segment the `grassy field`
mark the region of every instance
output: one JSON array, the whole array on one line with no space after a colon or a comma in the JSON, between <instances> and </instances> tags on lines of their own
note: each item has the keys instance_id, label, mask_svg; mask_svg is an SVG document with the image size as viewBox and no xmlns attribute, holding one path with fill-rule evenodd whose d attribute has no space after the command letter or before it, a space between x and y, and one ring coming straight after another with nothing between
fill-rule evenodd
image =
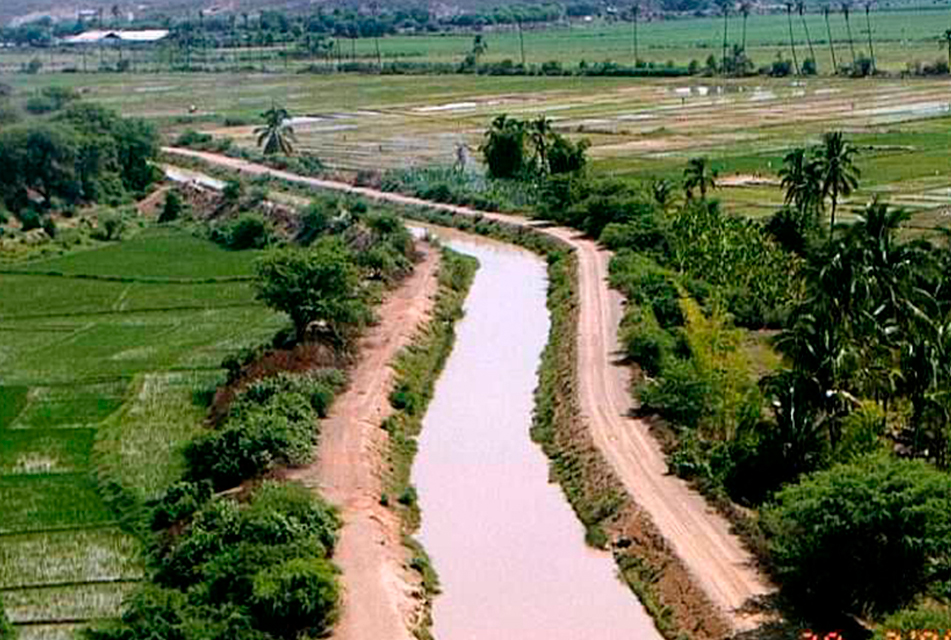
<instances>
[{"instance_id":1,"label":"grassy field","mask_svg":"<svg viewBox=\"0 0 951 640\"><path fill-rule=\"evenodd\" d=\"M934 4L915 9L901 8L873 11L870 16L872 40L879 69L902 72L908 63L929 62L946 57L945 49L939 45L939 37L951 24L951 7L945 4ZM583 60L590 63L611 60L624 63L633 63L631 23L598 21L591 23L578 22L524 32L526 62L539 64L553 59L573 67ZM711 53L719 58L723 39L723 19L713 17L640 22L639 27L639 55L643 60L661 63L668 61L685 66L693 59L703 63ZM387 36L379 42L382 59L459 63L470 50L473 36L466 34ZM64 48L0 52L0 72L13 73L37 56L49 71L67 68L97 70L101 61L110 66L118 61L117 51L89 49L84 63L81 52ZM785 13L753 14L747 22L746 52L757 65L769 64L780 50L788 59L791 55L788 25ZM277 71L286 68L279 47L263 51L255 49L191 51L192 63L228 69L236 64L262 66ZM809 54L806 33L807 28L821 73L832 71L828 31L819 7L812 7L813 12L806 15L806 28L795 15L792 30L800 62ZM519 38L514 29L485 32L489 48L483 61L520 60ZM182 64L185 54L164 48L127 51L124 57L134 60L138 72L168 69L170 59ZM829 27L839 64L852 61L846 26L841 13L831 14ZM868 29L863 9L857 5L850 18L855 54L868 53ZM341 54L347 58L354 54L358 60L376 61L376 48L373 39L342 42ZM738 44L742 41L742 17L734 15L728 27L728 41ZM293 59L288 65L291 69L309 64L314 60Z\"/></svg>"},{"instance_id":2,"label":"grassy field","mask_svg":"<svg viewBox=\"0 0 951 640\"><path fill-rule=\"evenodd\" d=\"M280 319L254 301L249 279L254 252L232 253L180 231L149 229L126 241L52 259L28 263L0 273L0 432L0 588L13 621L22 624L21 638L65 637L82 620L116 614L122 594L142 572L139 543L119 525L123 515L104 500L119 488L135 504L157 495L181 472L180 446L201 429L204 412L195 395L219 381L221 357L240 347L267 339L282 324Z\"/></svg>"}]
</instances>

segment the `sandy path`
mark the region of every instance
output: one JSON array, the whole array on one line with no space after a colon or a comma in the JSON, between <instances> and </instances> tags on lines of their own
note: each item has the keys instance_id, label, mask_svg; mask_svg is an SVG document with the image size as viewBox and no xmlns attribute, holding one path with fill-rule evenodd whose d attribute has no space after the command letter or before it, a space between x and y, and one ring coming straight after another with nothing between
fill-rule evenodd
<instances>
[{"instance_id":1,"label":"sandy path","mask_svg":"<svg viewBox=\"0 0 951 640\"><path fill-rule=\"evenodd\" d=\"M323 422L317 460L309 466L289 470L283 476L320 490L325 498L339 507L344 524L334 559L343 571L344 608L332 637L342 640L414 640L409 628L416 625L420 602L414 595L419 580L405 568L406 559L400 533L400 522L393 512L379 504L382 488L380 471L385 461L386 433L379 426L391 411L388 397L394 383L394 373L390 365L399 350L408 344L431 310L437 290L438 252L427 247L425 258L410 277L388 296L378 310L380 323L370 328L360 341L358 362L351 372L347 390L336 399L327 418Z\"/></svg>"},{"instance_id":2,"label":"sandy path","mask_svg":"<svg viewBox=\"0 0 951 640\"><path fill-rule=\"evenodd\" d=\"M611 254L572 229L554 227L541 230L570 244L578 254L580 304L578 345L579 349L580 406L595 442L612 466L637 504L649 514L657 528L710 599L725 612L737 631L755 627L759 619L744 616L737 610L752 599L770 593L775 589L754 566L753 559L737 537L730 532L729 524L683 481L668 474L662 449L643 422L629 417L632 401L629 390L630 370L616 362L618 328L623 311L623 298L607 286L607 269ZM349 192L373 199L409 205L427 206L465 215L477 215L514 225L537 226L536 222L508 215L480 212L463 207L431 203L417 198L354 186L344 183L303 177L219 155L180 149L164 149L170 152L253 174L268 173L276 177L320 188ZM365 640L392 640L384 635Z\"/></svg>"}]
</instances>

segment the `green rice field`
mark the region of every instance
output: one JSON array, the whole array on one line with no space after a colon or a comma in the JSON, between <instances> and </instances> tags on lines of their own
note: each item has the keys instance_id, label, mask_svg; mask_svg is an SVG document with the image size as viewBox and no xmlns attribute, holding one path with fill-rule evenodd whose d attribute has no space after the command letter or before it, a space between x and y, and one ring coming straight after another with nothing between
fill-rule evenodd
<instances>
[{"instance_id":1,"label":"green rice field","mask_svg":"<svg viewBox=\"0 0 951 640\"><path fill-rule=\"evenodd\" d=\"M157 495L181 474L181 446L201 429L205 412L195 395L220 381L222 357L241 347L268 339L282 323L280 319L254 300L250 280L253 252L229 252L183 231L147 229L131 239L56 258L23 264L0 273L0 528L0 593L23 638L64 638L86 620L116 615L122 596L142 574L141 545L129 529L130 510L120 511L107 499L120 493L131 507Z\"/></svg>"}]
</instances>

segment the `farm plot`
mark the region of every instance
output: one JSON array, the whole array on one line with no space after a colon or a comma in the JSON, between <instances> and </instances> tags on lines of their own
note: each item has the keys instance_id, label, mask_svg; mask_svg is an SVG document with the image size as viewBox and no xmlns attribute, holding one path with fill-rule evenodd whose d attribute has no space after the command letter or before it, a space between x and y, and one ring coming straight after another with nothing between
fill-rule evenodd
<instances>
[{"instance_id":1,"label":"farm plot","mask_svg":"<svg viewBox=\"0 0 951 640\"><path fill-rule=\"evenodd\" d=\"M863 204L876 194L894 200L915 212L914 224L925 228L941 222L951 204L951 178L946 160L951 118L951 80L844 79L840 78L722 80L710 78L652 80L613 78L546 77L410 76L223 74L98 77L94 87L81 77L33 77L30 86L67 82L86 89L90 99L104 102L128 114L157 117L171 135L183 129L190 103L200 110L190 125L251 147L256 116L276 97L294 114L300 149L316 154L332 169L353 173L455 162L457 145L466 144L474 157L487 125L499 114L530 119L545 114L561 132L591 140L590 156L596 172L623 178L680 177L686 159L700 155L710 156L724 181L717 195L732 210L755 216L770 215L783 199L775 179L784 154L793 146L814 144L825 130L842 129L861 147L862 189L853 195L851 204Z\"/></svg>"},{"instance_id":2,"label":"farm plot","mask_svg":"<svg viewBox=\"0 0 951 640\"><path fill-rule=\"evenodd\" d=\"M139 542L120 525L131 513L120 513L106 502L104 486L119 487L136 504L155 496L181 473L181 446L202 428L203 410L195 396L220 380L222 357L238 348L268 339L281 324L281 319L254 301L250 280L253 252L233 253L180 231L148 230L129 241L26 265L0 273L0 501L0 587L10 616L26 638L63 638L85 620L115 615L122 596L142 574Z\"/></svg>"}]
</instances>

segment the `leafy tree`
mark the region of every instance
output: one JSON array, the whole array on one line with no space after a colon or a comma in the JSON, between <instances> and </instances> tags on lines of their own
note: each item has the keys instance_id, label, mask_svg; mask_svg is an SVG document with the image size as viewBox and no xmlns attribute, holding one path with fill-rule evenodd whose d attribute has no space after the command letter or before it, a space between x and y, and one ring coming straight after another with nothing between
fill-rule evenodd
<instances>
[{"instance_id":1,"label":"leafy tree","mask_svg":"<svg viewBox=\"0 0 951 640\"><path fill-rule=\"evenodd\" d=\"M841 131L825 132L822 143L816 153L815 159L816 167L822 186L822 198L831 200L830 225L830 238L835 226L835 216L839 198L843 196L848 197L857 186L860 170L854 165L854 158L858 151L854 145L846 141Z\"/></svg>"},{"instance_id":2,"label":"leafy tree","mask_svg":"<svg viewBox=\"0 0 951 640\"><path fill-rule=\"evenodd\" d=\"M551 174L579 174L585 169L587 162L586 152L590 145L589 140L581 140L575 143L563 136L555 134L547 151L547 164Z\"/></svg>"},{"instance_id":3,"label":"leafy tree","mask_svg":"<svg viewBox=\"0 0 951 640\"><path fill-rule=\"evenodd\" d=\"M54 197L70 203L77 202L82 194L82 185L77 172L77 163L79 151L79 139L74 131L62 125L47 123L31 123L7 128L0 132L0 194L9 210L16 212L26 207L29 201L29 190L37 191L43 198L45 207L49 207Z\"/></svg>"},{"instance_id":4,"label":"leafy tree","mask_svg":"<svg viewBox=\"0 0 951 640\"><path fill-rule=\"evenodd\" d=\"M359 322L365 313L364 304L360 299L357 273L348 253L339 242L331 239L321 239L309 250L279 249L258 260L255 266L257 278L258 299L275 309L288 314L293 322L298 340L303 340L310 324L321 321L339 339L349 328Z\"/></svg>"},{"instance_id":5,"label":"leafy tree","mask_svg":"<svg viewBox=\"0 0 951 640\"><path fill-rule=\"evenodd\" d=\"M488 171L490 176L496 178L514 178L525 171L527 163L525 148L527 132L524 122L510 118L503 114L496 117L485 135L485 140L480 148L485 158Z\"/></svg>"},{"instance_id":6,"label":"leafy tree","mask_svg":"<svg viewBox=\"0 0 951 640\"><path fill-rule=\"evenodd\" d=\"M711 169L708 159L704 157L690 158L684 171L684 181L683 186L688 200L693 199L694 190L699 190L701 200L706 200L707 191L716 188L716 180L717 172Z\"/></svg>"},{"instance_id":7,"label":"leafy tree","mask_svg":"<svg viewBox=\"0 0 951 640\"><path fill-rule=\"evenodd\" d=\"M294 130L287 122L290 118L289 112L283 107L273 106L268 110L260 115L266 124L255 129L254 133L258 136L257 143L262 148L265 155L281 154L286 155L292 155L294 151L293 143L297 141Z\"/></svg>"},{"instance_id":8,"label":"leafy tree","mask_svg":"<svg viewBox=\"0 0 951 640\"><path fill-rule=\"evenodd\" d=\"M770 537L770 552L785 595L813 619L843 613L875 618L899 610L951 577L951 477L921 462L896 459L888 456L873 456L855 463L840 465L814 475L779 492L775 505L766 511L763 518Z\"/></svg>"}]
</instances>

